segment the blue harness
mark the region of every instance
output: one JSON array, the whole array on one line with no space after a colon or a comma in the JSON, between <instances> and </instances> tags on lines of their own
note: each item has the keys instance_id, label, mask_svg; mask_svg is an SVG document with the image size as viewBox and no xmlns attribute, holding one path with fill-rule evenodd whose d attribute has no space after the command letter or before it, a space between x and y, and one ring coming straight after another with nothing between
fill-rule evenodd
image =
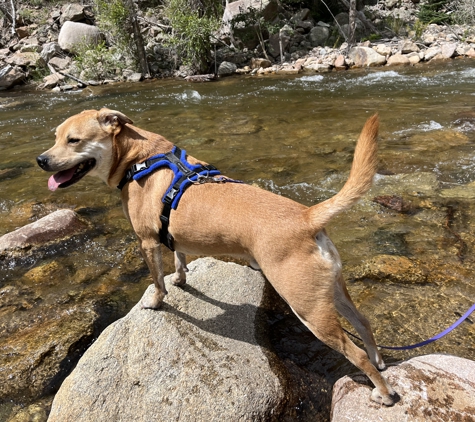
<instances>
[{"instance_id":1,"label":"blue harness","mask_svg":"<svg viewBox=\"0 0 475 422\"><path fill-rule=\"evenodd\" d=\"M215 177L221 174L213 165L192 165L186 159L186 151L174 146L171 152L154 156L141 163L135 164L127 171L117 187L120 191L130 180L137 180L145 176L162 167L167 167L173 171L174 177L172 182L162 199L164 206L160 218L162 226L159 232L159 236L160 242L167 246L170 250L174 251L174 240L168 229L171 209L176 209L183 193L187 188L193 184L198 184L208 182L230 182L241 183L243 182L223 177Z\"/></svg>"}]
</instances>

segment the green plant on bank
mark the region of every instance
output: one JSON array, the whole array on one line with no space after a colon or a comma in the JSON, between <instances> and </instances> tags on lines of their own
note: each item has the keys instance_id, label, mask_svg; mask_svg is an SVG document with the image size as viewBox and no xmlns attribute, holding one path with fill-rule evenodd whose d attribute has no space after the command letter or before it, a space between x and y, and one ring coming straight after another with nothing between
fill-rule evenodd
<instances>
[{"instance_id":1,"label":"green plant on bank","mask_svg":"<svg viewBox=\"0 0 475 422\"><path fill-rule=\"evenodd\" d=\"M193 8L191 2L187 0L166 0L164 6L163 12L173 30L168 42L174 48L184 64L190 66L193 71L201 72L205 72L211 59L211 52L214 38L213 34L220 28L222 11L212 3L203 9Z\"/></svg>"},{"instance_id":2,"label":"green plant on bank","mask_svg":"<svg viewBox=\"0 0 475 422\"><path fill-rule=\"evenodd\" d=\"M388 29L396 35L399 35L405 24L403 20L402 19L398 17L389 16L386 18L386 22Z\"/></svg>"},{"instance_id":3,"label":"green plant on bank","mask_svg":"<svg viewBox=\"0 0 475 422\"><path fill-rule=\"evenodd\" d=\"M116 69L120 70L125 68L125 65L123 57L120 51L117 47L112 47L108 48L104 42L102 42L95 46L84 43L78 47L74 60L77 68L78 74L85 79L96 79L98 80L110 78L116 76Z\"/></svg>"},{"instance_id":4,"label":"green plant on bank","mask_svg":"<svg viewBox=\"0 0 475 422\"><path fill-rule=\"evenodd\" d=\"M377 34L373 33L366 37L362 38L361 40L362 42L367 41L375 41L381 39L381 34Z\"/></svg>"},{"instance_id":5,"label":"green plant on bank","mask_svg":"<svg viewBox=\"0 0 475 422\"><path fill-rule=\"evenodd\" d=\"M123 0L95 0L95 13L97 25L104 33L108 34L108 38L111 43L126 49L131 48L131 35L129 19L129 12Z\"/></svg>"},{"instance_id":6,"label":"green plant on bank","mask_svg":"<svg viewBox=\"0 0 475 422\"><path fill-rule=\"evenodd\" d=\"M416 20L413 27L415 39L420 39L426 28L427 28L428 24L423 22L419 19L416 19Z\"/></svg>"},{"instance_id":7,"label":"green plant on bank","mask_svg":"<svg viewBox=\"0 0 475 422\"><path fill-rule=\"evenodd\" d=\"M464 25L475 25L475 0L455 0L450 6L454 13L451 15L453 23ZM468 34L464 34L464 38L467 38Z\"/></svg>"},{"instance_id":8,"label":"green plant on bank","mask_svg":"<svg viewBox=\"0 0 475 422\"><path fill-rule=\"evenodd\" d=\"M34 68L29 69L29 78L35 82L39 83L43 81L43 79L51 73L49 69L44 65L45 66L38 66Z\"/></svg>"},{"instance_id":9,"label":"green plant on bank","mask_svg":"<svg viewBox=\"0 0 475 422\"><path fill-rule=\"evenodd\" d=\"M421 5L418 14L418 18L422 23L431 24L451 23L452 19L447 10L448 0L429 0L428 2Z\"/></svg>"}]
</instances>

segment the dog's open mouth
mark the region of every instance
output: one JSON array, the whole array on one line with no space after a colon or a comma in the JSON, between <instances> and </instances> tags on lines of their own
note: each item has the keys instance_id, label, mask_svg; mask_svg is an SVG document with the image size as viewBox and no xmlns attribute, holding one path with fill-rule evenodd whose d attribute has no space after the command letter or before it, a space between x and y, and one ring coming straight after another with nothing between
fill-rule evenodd
<instances>
[{"instance_id":1,"label":"dog's open mouth","mask_svg":"<svg viewBox=\"0 0 475 422\"><path fill-rule=\"evenodd\" d=\"M49 190L54 191L59 188L64 188L69 186L77 182L81 179L91 170L92 170L96 163L96 159L92 158L82 162L70 169L61 171L55 174L49 178L48 182L48 186Z\"/></svg>"}]
</instances>

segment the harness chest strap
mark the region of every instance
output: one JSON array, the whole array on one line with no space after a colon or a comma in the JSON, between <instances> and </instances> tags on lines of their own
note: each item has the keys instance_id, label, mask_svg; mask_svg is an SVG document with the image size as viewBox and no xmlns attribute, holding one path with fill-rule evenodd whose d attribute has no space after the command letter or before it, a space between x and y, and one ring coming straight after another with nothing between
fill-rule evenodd
<instances>
[{"instance_id":1,"label":"harness chest strap","mask_svg":"<svg viewBox=\"0 0 475 422\"><path fill-rule=\"evenodd\" d=\"M186 151L174 146L172 151L162 154L157 155L141 163L135 164L127 171L117 187L120 191L129 181L139 179L162 167L169 167L174 173L174 179L162 199L164 206L160 217L161 223L161 228L159 232L159 241L174 252L174 241L173 237L168 230L171 210L176 208L183 193L189 186L205 181L222 182L226 181L239 183L243 182L225 178L218 179L214 177L221 174L213 165L192 165L186 159Z\"/></svg>"}]
</instances>

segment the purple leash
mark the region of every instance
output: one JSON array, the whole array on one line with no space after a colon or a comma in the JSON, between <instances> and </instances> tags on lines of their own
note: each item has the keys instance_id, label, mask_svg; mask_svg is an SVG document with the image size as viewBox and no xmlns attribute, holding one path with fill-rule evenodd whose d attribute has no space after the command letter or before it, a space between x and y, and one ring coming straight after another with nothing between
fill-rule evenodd
<instances>
[{"instance_id":1,"label":"purple leash","mask_svg":"<svg viewBox=\"0 0 475 422\"><path fill-rule=\"evenodd\" d=\"M377 347L386 349L399 350L408 350L424 346L439 339L443 337L459 326L462 322L466 320L471 313L475 311L475 302L467 312L452 325L445 330L435 336L431 338L418 343L406 346L385 346L377 345ZM361 341L363 341L359 338L346 330L343 330L348 334L353 337Z\"/></svg>"}]
</instances>

